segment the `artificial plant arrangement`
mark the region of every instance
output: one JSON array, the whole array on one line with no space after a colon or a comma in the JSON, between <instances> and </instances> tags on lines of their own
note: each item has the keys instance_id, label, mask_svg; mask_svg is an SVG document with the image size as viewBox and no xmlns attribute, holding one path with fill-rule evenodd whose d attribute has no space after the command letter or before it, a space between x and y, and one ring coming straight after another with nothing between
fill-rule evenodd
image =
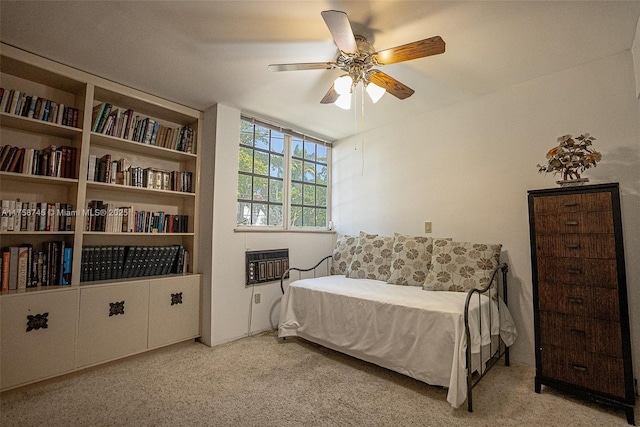
<instances>
[{"instance_id":1,"label":"artificial plant arrangement","mask_svg":"<svg viewBox=\"0 0 640 427\"><path fill-rule=\"evenodd\" d=\"M597 162L601 160L602 156L600 152L596 151L592 147L592 142L596 139L587 133L574 137L568 134L557 138L558 145L547 152L546 156L547 160L546 164L542 165L538 164L539 172L551 173L555 174L562 173L564 181L575 179L580 179L580 173L591 167L596 167Z\"/></svg>"}]
</instances>

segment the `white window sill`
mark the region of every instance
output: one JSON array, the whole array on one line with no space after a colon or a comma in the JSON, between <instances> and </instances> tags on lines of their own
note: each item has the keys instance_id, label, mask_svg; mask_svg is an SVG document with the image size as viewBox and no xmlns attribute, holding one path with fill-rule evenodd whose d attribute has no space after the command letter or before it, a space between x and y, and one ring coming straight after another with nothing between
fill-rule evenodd
<instances>
[{"instance_id":1,"label":"white window sill","mask_svg":"<svg viewBox=\"0 0 640 427\"><path fill-rule=\"evenodd\" d=\"M280 227L268 226L239 226L234 228L234 232L247 232L270 233L306 233L329 234L334 234L336 230L332 230L325 228L317 228L307 227L309 228L300 227L285 229Z\"/></svg>"}]
</instances>

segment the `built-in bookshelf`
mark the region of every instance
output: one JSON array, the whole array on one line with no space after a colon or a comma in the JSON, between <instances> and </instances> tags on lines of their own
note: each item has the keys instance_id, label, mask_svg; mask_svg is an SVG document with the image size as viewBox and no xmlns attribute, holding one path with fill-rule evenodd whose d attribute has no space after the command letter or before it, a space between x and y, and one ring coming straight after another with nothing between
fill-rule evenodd
<instances>
[{"instance_id":1,"label":"built-in bookshelf","mask_svg":"<svg viewBox=\"0 0 640 427\"><path fill-rule=\"evenodd\" d=\"M104 361L101 357L117 358L199 335L200 277L198 273L198 215L200 160L199 156L202 112L127 87L2 44L0 52L0 245L2 249L1 279L1 386L3 390ZM136 331L136 342L94 355L94 337L111 334L111 329ZM106 319L121 319L118 326L98 322L88 314L88 305L108 306L107 300L123 302L122 313L107 313ZM152 330L152 312L169 316L173 331ZM32 360L36 353L57 360L59 356L76 362L60 364ZM64 331L46 326L57 319L64 320ZM139 325L126 326L132 317L144 320L144 334ZM155 307L157 301L170 302L173 309ZM33 342L33 333L44 335L40 343ZM36 363L39 369L24 369L26 363Z\"/></svg>"}]
</instances>

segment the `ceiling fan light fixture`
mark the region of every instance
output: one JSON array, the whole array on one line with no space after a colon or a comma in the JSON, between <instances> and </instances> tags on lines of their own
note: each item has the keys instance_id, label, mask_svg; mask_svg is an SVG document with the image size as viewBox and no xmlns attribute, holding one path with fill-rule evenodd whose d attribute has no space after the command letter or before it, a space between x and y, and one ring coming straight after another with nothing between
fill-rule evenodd
<instances>
[{"instance_id":1,"label":"ceiling fan light fixture","mask_svg":"<svg viewBox=\"0 0 640 427\"><path fill-rule=\"evenodd\" d=\"M373 83L369 82L366 86L366 91L374 104L378 102L386 92L386 89L377 85Z\"/></svg>"},{"instance_id":2,"label":"ceiling fan light fixture","mask_svg":"<svg viewBox=\"0 0 640 427\"><path fill-rule=\"evenodd\" d=\"M349 110L351 105L351 94L349 91L348 93L342 94L337 99L334 104L339 107L345 110Z\"/></svg>"},{"instance_id":3,"label":"ceiling fan light fixture","mask_svg":"<svg viewBox=\"0 0 640 427\"><path fill-rule=\"evenodd\" d=\"M352 88L353 82L352 78L348 75L344 75L337 78L334 82L334 89L339 95L343 95L350 94Z\"/></svg>"}]
</instances>

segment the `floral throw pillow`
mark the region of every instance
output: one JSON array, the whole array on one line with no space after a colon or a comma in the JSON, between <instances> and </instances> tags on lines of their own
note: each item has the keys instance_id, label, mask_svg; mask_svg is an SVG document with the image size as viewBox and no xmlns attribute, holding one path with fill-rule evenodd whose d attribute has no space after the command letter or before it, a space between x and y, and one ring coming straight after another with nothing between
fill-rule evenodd
<instances>
[{"instance_id":1,"label":"floral throw pillow","mask_svg":"<svg viewBox=\"0 0 640 427\"><path fill-rule=\"evenodd\" d=\"M423 286L427 276L431 262L433 245L433 238L429 237L414 236L395 233L392 251L391 269L391 273L387 283L399 285L418 286Z\"/></svg>"},{"instance_id":2,"label":"floral throw pillow","mask_svg":"<svg viewBox=\"0 0 640 427\"><path fill-rule=\"evenodd\" d=\"M431 264L423 289L438 291L466 291L483 288L490 280L492 271L498 266L502 244L480 244L436 239L433 243L433 248Z\"/></svg>"},{"instance_id":3,"label":"floral throw pillow","mask_svg":"<svg viewBox=\"0 0 640 427\"><path fill-rule=\"evenodd\" d=\"M351 263L358 241L358 236L347 235L343 235L338 238L332 254L332 260L330 270L330 275L346 275L348 269Z\"/></svg>"},{"instance_id":4,"label":"floral throw pillow","mask_svg":"<svg viewBox=\"0 0 640 427\"><path fill-rule=\"evenodd\" d=\"M366 234L361 234L358 239L358 244L355 250L352 261L347 271L347 277L352 278L370 279L383 281L387 281L391 273L390 269L392 252L393 237L388 237Z\"/></svg>"}]
</instances>

